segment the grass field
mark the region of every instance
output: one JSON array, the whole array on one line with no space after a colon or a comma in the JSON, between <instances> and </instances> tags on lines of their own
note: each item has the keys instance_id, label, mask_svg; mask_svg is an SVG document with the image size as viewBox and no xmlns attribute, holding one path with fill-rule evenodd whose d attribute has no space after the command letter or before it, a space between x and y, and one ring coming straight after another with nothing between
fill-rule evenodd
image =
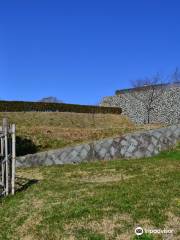
<instances>
[{"instance_id":1,"label":"grass field","mask_svg":"<svg viewBox=\"0 0 180 240\"><path fill-rule=\"evenodd\" d=\"M18 137L17 142L21 149L17 148L19 155L23 155L29 153L33 153L37 151L60 148L66 146L89 141L102 139L108 137L121 135L128 132L132 132L138 130L155 128L161 125L141 125L137 126L131 122L128 118L122 115L108 114L84 114L72 113L32 112L20 113L0 113L0 122L3 117L8 117L9 121L17 124L17 133Z\"/></svg>"},{"instance_id":2,"label":"grass field","mask_svg":"<svg viewBox=\"0 0 180 240\"><path fill-rule=\"evenodd\" d=\"M169 239L176 240L180 239L179 231L180 227L180 220L178 216L180 208L180 176L179 172L180 164L180 150L178 147L175 151L162 153L158 156L153 158L136 160L124 160L104 161L74 165L69 165L23 169L18 169L17 174L18 191L16 195L1 199L0 208L0 239L5 240L61 240L121 240L140 239L144 240L161 239ZM140 238L135 237L134 230L136 226L153 229L158 228L174 229L174 236L170 238L165 238L168 236L152 235L144 235Z\"/></svg>"}]
</instances>

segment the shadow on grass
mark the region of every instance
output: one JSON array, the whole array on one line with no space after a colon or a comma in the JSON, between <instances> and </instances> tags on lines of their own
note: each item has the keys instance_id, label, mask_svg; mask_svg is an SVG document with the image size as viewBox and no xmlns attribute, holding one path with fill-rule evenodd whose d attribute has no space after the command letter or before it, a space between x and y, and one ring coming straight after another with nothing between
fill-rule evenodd
<instances>
[{"instance_id":1,"label":"shadow on grass","mask_svg":"<svg viewBox=\"0 0 180 240\"><path fill-rule=\"evenodd\" d=\"M38 151L38 147L35 145L31 139L28 139L23 137L17 136L16 139L16 152L17 156L23 156L23 155L36 153Z\"/></svg>"},{"instance_id":2,"label":"shadow on grass","mask_svg":"<svg viewBox=\"0 0 180 240\"><path fill-rule=\"evenodd\" d=\"M36 179L29 179L20 177L16 177L16 192L21 192L25 191L33 185L38 183L40 181Z\"/></svg>"}]
</instances>

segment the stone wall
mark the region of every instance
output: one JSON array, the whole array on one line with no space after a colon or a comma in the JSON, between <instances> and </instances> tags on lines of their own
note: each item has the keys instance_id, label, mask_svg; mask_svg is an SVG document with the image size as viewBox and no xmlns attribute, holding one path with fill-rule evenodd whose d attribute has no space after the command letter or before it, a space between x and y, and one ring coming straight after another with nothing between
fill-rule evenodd
<instances>
[{"instance_id":1,"label":"stone wall","mask_svg":"<svg viewBox=\"0 0 180 240\"><path fill-rule=\"evenodd\" d=\"M125 158L134 158L149 157L157 154L161 151L166 150L174 146L180 139L180 123L179 125L169 126L171 127L147 131L128 134L123 136L109 139L106 139L77 146L44 152L39 153L25 156L17 158L17 167L30 167L44 165L48 166L49 165L58 164L77 163L90 161L97 160L107 160Z\"/></svg>"},{"instance_id":2,"label":"stone wall","mask_svg":"<svg viewBox=\"0 0 180 240\"><path fill-rule=\"evenodd\" d=\"M159 123L176 124L180 123L180 85L178 84L176 85L171 85L167 86L164 90L154 102L152 106L152 109L150 113L150 123ZM102 106L117 107L121 107L124 114L128 116L132 120L137 123L143 123L147 122L147 111L143 103L137 97L137 96L141 99L146 99L148 94L148 89L145 88L140 91L135 89L135 90L130 89L130 91L119 91L118 95L113 96L109 97L105 97L102 101L100 105ZM158 95L159 90L157 87L156 94Z\"/></svg>"}]
</instances>

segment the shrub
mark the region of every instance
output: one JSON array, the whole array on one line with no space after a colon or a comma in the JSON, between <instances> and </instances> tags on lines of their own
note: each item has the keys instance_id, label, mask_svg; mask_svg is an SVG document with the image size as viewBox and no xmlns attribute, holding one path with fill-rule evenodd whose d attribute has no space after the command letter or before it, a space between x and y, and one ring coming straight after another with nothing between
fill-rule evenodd
<instances>
[{"instance_id":1,"label":"shrub","mask_svg":"<svg viewBox=\"0 0 180 240\"><path fill-rule=\"evenodd\" d=\"M121 108L115 107L103 107L99 106L83 105L72 104L56 103L33 102L13 101L0 101L0 112L28 112L33 111L46 112L67 112L86 113L99 113L108 114L106 113L113 114L121 114L122 112Z\"/></svg>"}]
</instances>

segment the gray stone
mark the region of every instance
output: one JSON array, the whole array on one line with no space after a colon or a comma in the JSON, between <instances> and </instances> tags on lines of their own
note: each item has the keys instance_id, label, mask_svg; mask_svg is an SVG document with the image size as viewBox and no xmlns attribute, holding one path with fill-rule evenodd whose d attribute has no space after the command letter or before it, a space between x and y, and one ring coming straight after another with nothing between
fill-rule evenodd
<instances>
[{"instance_id":1,"label":"gray stone","mask_svg":"<svg viewBox=\"0 0 180 240\"><path fill-rule=\"evenodd\" d=\"M123 140L119 143L123 146L127 145L127 141L125 140Z\"/></svg>"},{"instance_id":2,"label":"gray stone","mask_svg":"<svg viewBox=\"0 0 180 240\"><path fill-rule=\"evenodd\" d=\"M144 157L145 153L141 151L137 151L136 153L135 151L133 157L138 158L140 158Z\"/></svg>"},{"instance_id":3,"label":"gray stone","mask_svg":"<svg viewBox=\"0 0 180 240\"><path fill-rule=\"evenodd\" d=\"M156 139L153 135L152 137L152 141L153 145L156 145L158 142L157 137Z\"/></svg>"},{"instance_id":4,"label":"gray stone","mask_svg":"<svg viewBox=\"0 0 180 240\"><path fill-rule=\"evenodd\" d=\"M112 157L116 154L114 153L116 152L114 147L112 146L110 149L110 154Z\"/></svg>"},{"instance_id":5,"label":"gray stone","mask_svg":"<svg viewBox=\"0 0 180 240\"><path fill-rule=\"evenodd\" d=\"M125 156L126 150L126 148L124 147L122 148L121 148L120 152L121 156Z\"/></svg>"},{"instance_id":6,"label":"gray stone","mask_svg":"<svg viewBox=\"0 0 180 240\"><path fill-rule=\"evenodd\" d=\"M154 148L154 144L150 144L147 149L148 149L148 151L152 153L153 152L155 147Z\"/></svg>"},{"instance_id":7,"label":"gray stone","mask_svg":"<svg viewBox=\"0 0 180 240\"><path fill-rule=\"evenodd\" d=\"M102 148L98 153L98 154L102 159L104 157L107 152L108 151L104 148Z\"/></svg>"},{"instance_id":8,"label":"gray stone","mask_svg":"<svg viewBox=\"0 0 180 240\"><path fill-rule=\"evenodd\" d=\"M136 146L135 145L131 143L128 147L127 150L128 152L132 154L132 153L136 148Z\"/></svg>"},{"instance_id":9,"label":"gray stone","mask_svg":"<svg viewBox=\"0 0 180 240\"><path fill-rule=\"evenodd\" d=\"M87 150L83 149L80 153L81 158L83 158L84 159L87 155L88 154Z\"/></svg>"},{"instance_id":10,"label":"gray stone","mask_svg":"<svg viewBox=\"0 0 180 240\"><path fill-rule=\"evenodd\" d=\"M79 153L75 150L72 150L69 155L69 157L75 158L78 154Z\"/></svg>"}]
</instances>

